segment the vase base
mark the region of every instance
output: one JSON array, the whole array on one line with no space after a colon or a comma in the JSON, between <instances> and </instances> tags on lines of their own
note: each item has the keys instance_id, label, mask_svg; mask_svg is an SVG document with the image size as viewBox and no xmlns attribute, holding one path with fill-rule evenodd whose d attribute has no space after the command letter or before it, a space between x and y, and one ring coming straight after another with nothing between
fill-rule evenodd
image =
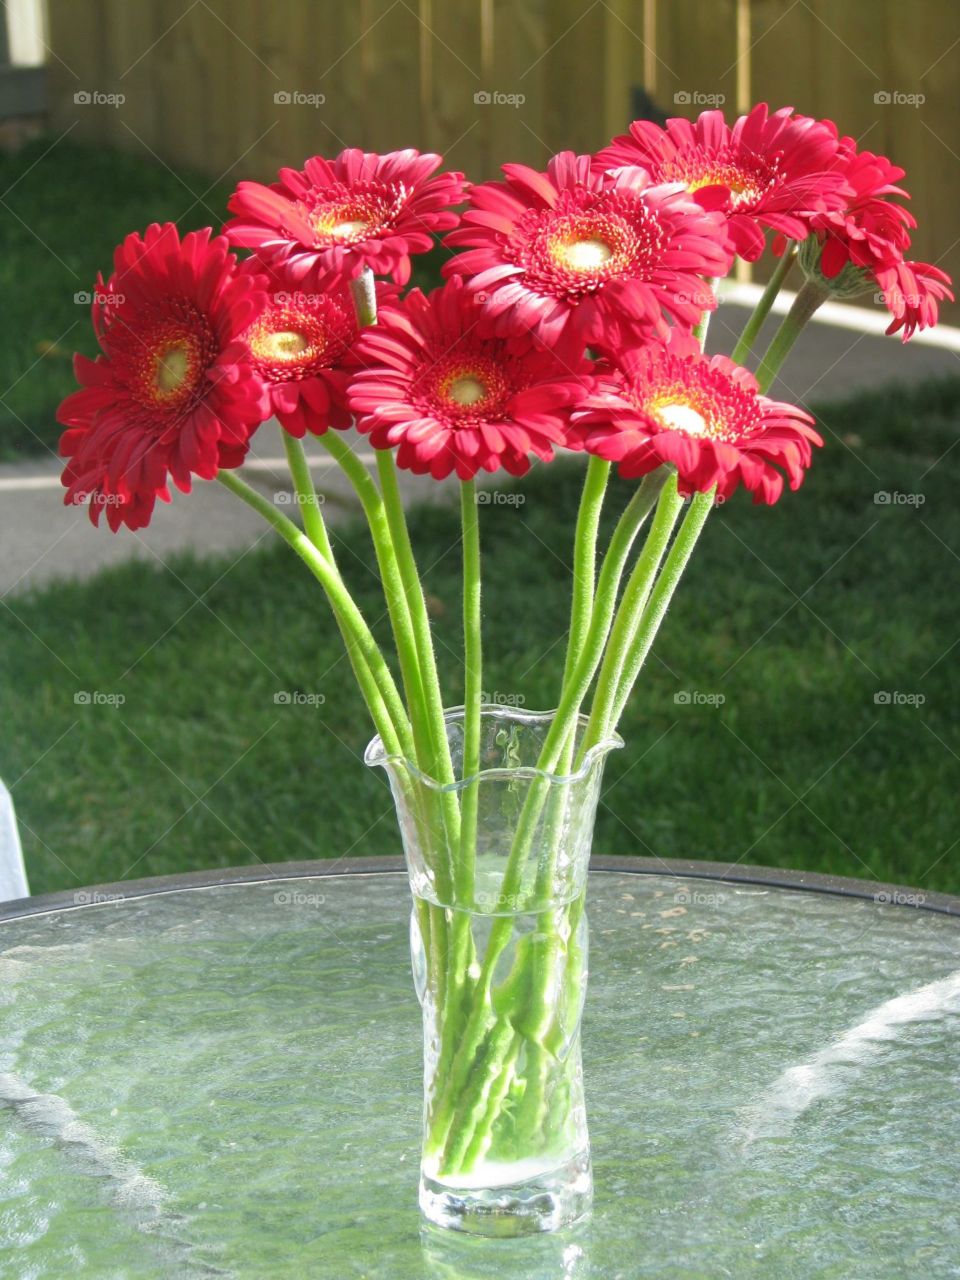
<instances>
[{"instance_id":1,"label":"vase base","mask_svg":"<svg viewBox=\"0 0 960 1280\"><path fill-rule=\"evenodd\" d=\"M582 1219L589 1212L592 1201L592 1174L588 1149L561 1165L526 1176L517 1168L517 1180L489 1185L453 1185L421 1173L419 1202L422 1213L433 1224L450 1229L488 1237L514 1237L553 1231Z\"/></svg>"}]
</instances>

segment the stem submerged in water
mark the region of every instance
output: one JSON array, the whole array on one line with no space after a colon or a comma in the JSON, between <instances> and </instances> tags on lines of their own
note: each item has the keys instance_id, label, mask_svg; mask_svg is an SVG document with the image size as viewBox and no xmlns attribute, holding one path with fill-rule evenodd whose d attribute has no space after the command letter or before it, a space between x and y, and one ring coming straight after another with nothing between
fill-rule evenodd
<instances>
[{"instance_id":1,"label":"stem submerged in water","mask_svg":"<svg viewBox=\"0 0 960 1280\"><path fill-rule=\"evenodd\" d=\"M475 481L466 481L461 483L461 509L463 552L463 615L464 637L464 734L462 775L464 780L472 779L461 793L461 816L458 879L458 898L464 907L471 905L473 900L479 789L481 722L482 662L480 543Z\"/></svg>"}]
</instances>

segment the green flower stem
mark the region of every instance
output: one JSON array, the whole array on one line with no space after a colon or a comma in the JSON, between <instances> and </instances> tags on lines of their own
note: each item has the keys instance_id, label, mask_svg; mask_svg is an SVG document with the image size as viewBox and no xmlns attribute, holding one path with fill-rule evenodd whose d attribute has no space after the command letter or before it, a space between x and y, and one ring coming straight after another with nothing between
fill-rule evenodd
<instances>
[{"instance_id":1,"label":"green flower stem","mask_svg":"<svg viewBox=\"0 0 960 1280\"><path fill-rule=\"evenodd\" d=\"M600 518L611 467L611 463L590 455L577 520L574 543L573 582L570 629L563 676L564 685L570 679L583 649L592 616L596 571L596 554Z\"/></svg>"},{"instance_id":2,"label":"green flower stem","mask_svg":"<svg viewBox=\"0 0 960 1280\"><path fill-rule=\"evenodd\" d=\"M677 491L675 475L664 469L647 479L644 506L648 512L659 495L653 524L629 581L608 637L608 629L624 562L620 563L611 599L604 589L610 585L603 580L614 549L612 540L597 592L597 615L607 620L599 637L599 652L606 651L598 682L598 695L603 688L604 673L611 663L615 675L617 653L640 601L647 597L683 503ZM538 918L538 935L544 940L535 981L528 993L524 1019L534 1045L541 1044L553 1022L553 1004L560 966L566 967L566 953L556 937L557 923L554 911L543 911ZM536 783L530 788L504 879L503 893L514 892L513 863L522 868L546 795L546 784ZM557 787L547 818L544 844L547 851L538 868L535 894L546 897L552 882L567 796ZM537 1067L536 1049L531 1054L531 1071L517 1121L529 1132L541 1124L545 1105L542 1094L545 1066ZM511 920L496 921L487 948L478 989L510 938ZM579 759L604 736L594 732L596 722L592 713L579 754ZM452 1125L470 1122L476 1111L468 1097L461 1114ZM597 634L588 637L584 656L588 661L597 644ZM550 735L537 766L550 772L555 764L545 762ZM563 698L553 724L564 714ZM594 662L587 685L596 667Z\"/></svg>"},{"instance_id":3,"label":"green flower stem","mask_svg":"<svg viewBox=\"0 0 960 1280\"><path fill-rule=\"evenodd\" d=\"M542 1130L547 1110L544 1088L549 1074L550 1051L546 1044L547 1037L555 1036L557 1011L554 1007L560 969L565 970L564 1002L579 1000L581 979L575 931L583 911L583 895L572 907L565 932L569 940L566 948L555 945L544 950L526 1012L527 1025L542 1028L528 1050L529 1069L526 1088L517 1110L517 1130L530 1136ZM612 700L629 625L649 593L683 503L676 489L676 480L665 472L657 477L662 487L655 520L629 579L607 640L597 682L597 697L578 755L578 764L590 748L603 739L603 733L597 733L597 699L603 705ZM538 869L537 894L547 894L552 879L567 797L562 787L555 789L547 822L546 853ZM545 911L538 917L538 934L549 940L558 927L554 912Z\"/></svg>"},{"instance_id":4,"label":"green flower stem","mask_svg":"<svg viewBox=\"0 0 960 1280\"><path fill-rule=\"evenodd\" d=\"M410 615L380 491L365 467L342 436L331 430L318 437L328 453L338 464L350 482L363 508L371 534L400 666L413 732L413 760L425 760L429 755L423 722L420 671ZM417 899L415 905L432 984L441 999L445 999L446 983L444 968L448 951L448 926L442 910ZM410 788L410 796L419 826L424 847L430 847L428 833L439 825L430 814L437 807L435 794L415 782ZM445 892L449 884L443 858L437 867L438 888ZM395 752L408 757L408 752Z\"/></svg>"},{"instance_id":5,"label":"green flower stem","mask_svg":"<svg viewBox=\"0 0 960 1280\"><path fill-rule=\"evenodd\" d=\"M412 750L411 730L402 701L385 660L359 609L334 568L299 527L276 509L268 499L254 490L232 470L220 470L217 480L261 515L301 558L321 584L338 618L342 618L348 639L348 650L357 678L378 732L389 750L404 754Z\"/></svg>"},{"instance_id":6,"label":"green flower stem","mask_svg":"<svg viewBox=\"0 0 960 1280\"><path fill-rule=\"evenodd\" d=\"M629 501L613 533L600 572L589 626L581 654L561 694L560 702L544 741L536 767L545 775L556 771L564 744L575 729L577 716L598 668L614 614L621 580L628 556L641 527L661 493L666 478L660 471L646 477ZM545 781L538 777L528 791L502 883L502 894L513 896L519 891L522 868L543 806ZM505 920L509 931L509 918L500 918L494 927L491 942ZM492 972L495 956L484 964ZM654 530L662 517L658 506Z\"/></svg>"},{"instance_id":7,"label":"green flower stem","mask_svg":"<svg viewBox=\"0 0 960 1280\"><path fill-rule=\"evenodd\" d=\"M399 568L401 581L410 614L422 685L425 717L431 744L431 759L425 772L443 787L453 783L454 778L429 619L423 590L409 536L392 453L388 451L377 451L377 464L387 521ZM457 819L448 830L449 848L455 849L459 838L459 810L455 795L445 792L446 808L449 817L455 810Z\"/></svg>"},{"instance_id":8,"label":"green flower stem","mask_svg":"<svg viewBox=\"0 0 960 1280\"><path fill-rule=\"evenodd\" d=\"M482 649L481 628L481 588L479 522L475 482L467 481L461 483L461 507L463 563L464 687L464 731L462 777L467 783L460 793L460 824L458 849L452 849L455 900L460 908L450 913L449 948L446 958L445 988L437 1078L442 1080L454 1055L461 1025L474 990L471 972L476 955L469 910L474 901L481 734Z\"/></svg>"},{"instance_id":9,"label":"green flower stem","mask_svg":"<svg viewBox=\"0 0 960 1280\"><path fill-rule=\"evenodd\" d=\"M332 566L335 562L332 547L320 507L302 441L292 436L286 431L281 431L282 437L289 468L300 508L305 532L312 542Z\"/></svg>"},{"instance_id":10,"label":"green flower stem","mask_svg":"<svg viewBox=\"0 0 960 1280\"><path fill-rule=\"evenodd\" d=\"M774 336L756 372L761 392L767 392L786 357L805 325L823 302L829 297L829 288L808 279L797 293L791 307Z\"/></svg>"},{"instance_id":11,"label":"green flower stem","mask_svg":"<svg viewBox=\"0 0 960 1280\"><path fill-rule=\"evenodd\" d=\"M548 730L537 766L546 774L554 771L598 666L614 612L622 574L636 536L659 495L665 477L659 474L647 477L630 500L612 536L598 580L592 616L581 656L561 696L560 705ZM465 1024L452 1029L458 1043L441 1094L433 1112L428 1147L431 1151L443 1151L449 1132L451 1140L464 1129L465 1152L479 1114L477 1091L485 1085L480 1065L492 1020L491 989L495 967L514 930L510 916L500 916L493 921L480 971L474 983L474 998ZM528 789L501 886L505 901L517 895L523 869L550 786L539 777ZM444 1168L452 1168L450 1152L444 1155Z\"/></svg>"},{"instance_id":12,"label":"green flower stem","mask_svg":"<svg viewBox=\"0 0 960 1280\"><path fill-rule=\"evenodd\" d=\"M630 650L631 640L638 626L684 501L677 491L676 480L674 476L664 489L658 508L658 519L654 524L629 579L612 628L597 681L596 693L579 754L580 761L591 748L607 736L616 723L612 713Z\"/></svg>"},{"instance_id":13,"label":"green flower stem","mask_svg":"<svg viewBox=\"0 0 960 1280\"><path fill-rule=\"evenodd\" d=\"M462 778L475 780L467 785L461 794L461 824L458 874L460 879L458 898L463 906L473 905L479 781L475 778L480 771L482 664L480 545L478 510L475 481L461 482L461 507L463 554L463 615L464 637L464 736Z\"/></svg>"},{"instance_id":14,"label":"green flower stem","mask_svg":"<svg viewBox=\"0 0 960 1280\"><path fill-rule=\"evenodd\" d=\"M642 572L645 577L653 577L683 501L677 496L675 479L669 469L664 467L647 476L634 497L647 515L657 502L656 516L630 580ZM547 897L553 880L560 835L568 797L563 787L556 787L546 827L546 844L548 851L538 867L536 891L538 897ZM603 654L598 681L602 683L614 643L613 639L621 606L614 617L613 630L608 632L611 617L608 611L606 627L600 635L593 638L594 647L599 642L597 662ZM577 722L572 719L563 750L556 765L545 764L542 755L537 767L550 771L557 767L563 775L571 772ZM607 611L615 604L623 567L621 563L611 599L604 602L602 608ZM600 739L584 737L578 755L579 760ZM611 539L611 546L601 572L601 583L615 545ZM590 733L589 722L585 735Z\"/></svg>"},{"instance_id":15,"label":"green flower stem","mask_svg":"<svg viewBox=\"0 0 960 1280\"><path fill-rule=\"evenodd\" d=\"M460 809L456 792L449 789L454 777L431 632L424 595L408 533L392 452L377 451L377 464L390 538L397 559L402 587L410 614L422 692L421 710L429 754L423 771L442 786L432 790L440 813L434 830L436 887L442 903L456 900L459 868ZM468 969L473 957L469 915L466 911L435 912L435 917L444 917L444 927L435 929L438 963L446 966L443 973L443 1033L449 1039L460 1025L459 1011L468 979Z\"/></svg>"},{"instance_id":16,"label":"green flower stem","mask_svg":"<svg viewBox=\"0 0 960 1280\"><path fill-rule=\"evenodd\" d=\"M598 723L595 732L602 734L609 731L618 721L634 683L648 654L670 602L714 503L713 492L696 494L692 501L650 596L648 604L637 621L619 685L611 705L605 699L603 723Z\"/></svg>"},{"instance_id":17,"label":"green flower stem","mask_svg":"<svg viewBox=\"0 0 960 1280\"><path fill-rule=\"evenodd\" d=\"M780 259L752 313L730 357L734 362L742 364L751 351L761 328L793 265L796 258L796 244L791 240Z\"/></svg>"},{"instance_id":18,"label":"green flower stem","mask_svg":"<svg viewBox=\"0 0 960 1280\"><path fill-rule=\"evenodd\" d=\"M406 699L413 727L417 760L427 764L429 740L423 722L423 701L421 675L411 616L381 493L364 465L339 433L328 431L319 438L322 445L340 467L351 484L363 508L370 530L400 665Z\"/></svg>"},{"instance_id":19,"label":"green flower stem","mask_svg":"<svg viewBox=\"0 0 960 1280\"><path fill-rule=\"evenodd\" d=\"M486 1103L474 1127L472 1138L463 1156L463 1166L468 1169L474 1168L487 1152L491 1143L493 1126L501 1111L505 1099L515 1079L516 1062L521 1048L519 1037L513 1036L502 1059L496 1061L496 1073L486 1098Z\"/></svg>"},{"instance_id":20,"label":"green flower stem","mask_svg":"<svg viewBox=\"0 0 960 1280\"><path fill-rule=\"evenodd\" d=\"M330 538L320 509L307 458L301 441L283 431L284 447L303 519L305 531L310 540L340 578ZM340 612L334 609L335 617L354 669L365 661L360 654L352 650L349 630Z\"/></svg>"},{"instance_id":21,"label":"green flower stem","mask_svg":"<svg viewBox=\"0 0 960 1280\"><path fill-rule=\"evenodd\" d=\"M562 687L570 680L582 653L592 617L596 579L597 544L602 508L611 469L610 463L591 454L588 462L575 531L573 557L573 583L570 628L562 681ZM549 824L549 844L554 848L558 843L567 807L567 796L561 787L553 792ZM576 730L574 726L563 745L558 768L565 775L570 770L576 743ZM552 862L549 871L552 876Z\"/></svg>"},{"instance_id":22,"label":"green flower stem","mask_svg":"<svg viewBox=\"0 0 960 1280\"><path fill-rule=\"evenodd\" d=\"M458 1109L455 1122L449 1129L449 1137L442 1154L438 1172L443 1176L470 1168L465 1158L470 1150L479 1155L477 1147L473 1145L478 1126L485 1127L485 1114L490 1108L495 1116L497 1110L496 1087L502 1076L509 1073L516 1056L515 1032L506 1017L495 1020L471 1075L469 1095L465 1093L462 1107Z\"/></svg>"}]
</instances>

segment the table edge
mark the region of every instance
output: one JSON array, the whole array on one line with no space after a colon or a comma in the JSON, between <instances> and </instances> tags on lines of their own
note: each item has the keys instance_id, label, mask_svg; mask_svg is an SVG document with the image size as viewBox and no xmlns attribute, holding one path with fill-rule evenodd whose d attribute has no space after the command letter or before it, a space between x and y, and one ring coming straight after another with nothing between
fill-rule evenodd
<instances>
[{"instance_id":1,"label":"table edge","mask_svg":"<svg viewBox=\"0 0 960 1280\"><path fill-rule=\"evenodd\" d=\"M0 923L33 915L94 907L153 895L214 887L343 875L404 873L403 858L392 856L293 861L212 869L87 886L0 903ZM623 856L598 856L591 859L591 871L670 876L797 891L821 893L960 918L960 897L900 885L780 868L696 859L664 859Z\"/></svg>"}]
</instances>

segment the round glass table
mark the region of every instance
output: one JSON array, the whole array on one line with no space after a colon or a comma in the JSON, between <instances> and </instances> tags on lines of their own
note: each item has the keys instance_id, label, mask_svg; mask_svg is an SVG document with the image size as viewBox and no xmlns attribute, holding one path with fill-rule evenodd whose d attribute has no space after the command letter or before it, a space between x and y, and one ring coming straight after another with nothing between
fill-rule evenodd
<instances>
[{"instance_id":1,"label":"round glass table","mask_svg":"<svg viewBox=\"0 0 960 1280\"><path fill-rule=\"evenodd\" d=\"M596 1187L592 1219L558 1236L490 1241L423 1227L417 1209L421 1090L420 1014L408 965L408 885L397 860L287 864L107 886L0 906L0 1274L26 1280L251 1277L411 1278L544 1277L890 1280L960 1276L960 914L959 901L859 882L706 864L609 859L590 870L591 977L584 1028L584 1054Z\"/></svg>"}]
</instances>

